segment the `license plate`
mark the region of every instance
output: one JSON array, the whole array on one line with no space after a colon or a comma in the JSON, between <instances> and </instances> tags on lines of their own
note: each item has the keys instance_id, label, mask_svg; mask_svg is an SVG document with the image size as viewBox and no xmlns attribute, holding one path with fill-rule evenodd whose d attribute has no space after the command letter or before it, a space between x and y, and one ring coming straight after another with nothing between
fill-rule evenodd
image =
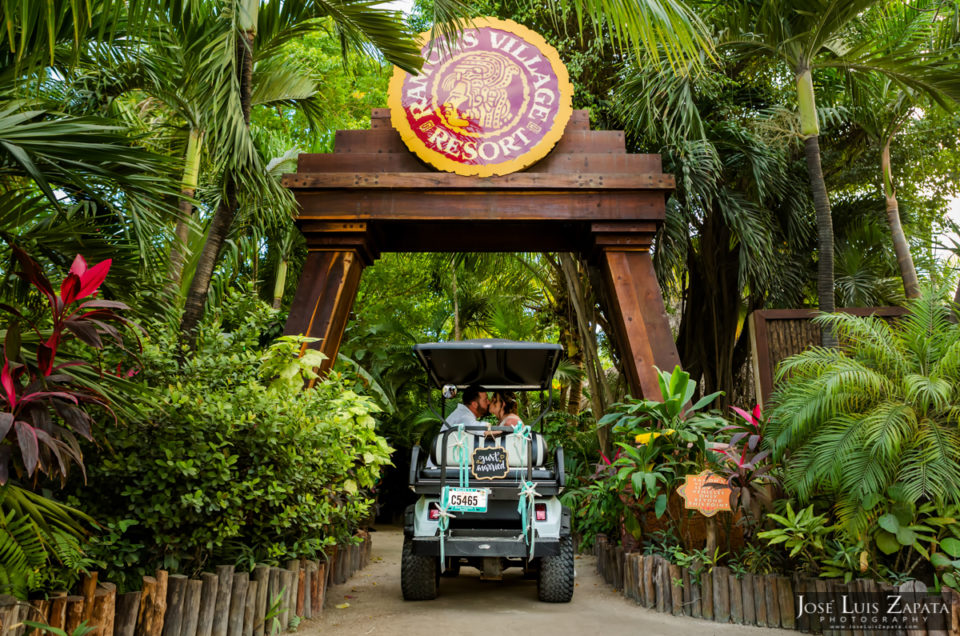
<instances>
[{"instance_id":1,"label":"license plate","mask_svg":"<svg viewBox=\"0 0 960 636\"><path fill-rule=\"evenodd\" d=\"M448 492L448 510L452 511L467 512L487 512L487 493L485 489L465 488L451 488Z\"/></svg>"}]
</instances>

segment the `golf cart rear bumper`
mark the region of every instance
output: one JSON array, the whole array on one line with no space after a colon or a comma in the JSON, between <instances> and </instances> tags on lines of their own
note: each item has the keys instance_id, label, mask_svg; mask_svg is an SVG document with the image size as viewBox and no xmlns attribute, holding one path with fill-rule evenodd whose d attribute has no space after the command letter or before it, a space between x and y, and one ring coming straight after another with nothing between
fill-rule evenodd
<instances>
[{"instance_id":1,"label":"golf cart rear bumper","mask_svg":"<svg viewBox=\"0 0 960 636\"><path fill-rule=\"evenodd\" d=\"M522 538L515 534L511 536L483 536L447 537L444 541L444 557L494 557L527 558L530 553L529 547ZM440 541L439 537L413 537L412 548L414 554L422 556L440 556ZM557 556L560 550L560 542L556 539L538 539L534 543L534 557Z\"/></svg>"}]
</instances>

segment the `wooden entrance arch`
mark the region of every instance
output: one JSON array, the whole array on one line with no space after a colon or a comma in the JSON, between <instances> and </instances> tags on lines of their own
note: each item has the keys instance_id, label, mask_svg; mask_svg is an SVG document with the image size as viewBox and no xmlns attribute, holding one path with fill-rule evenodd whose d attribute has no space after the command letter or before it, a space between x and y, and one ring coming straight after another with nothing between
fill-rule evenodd
<instances>
[{"instance_id":1,"label":"wooden entrance arch","mask_svg":"<svg viewBox=\"0 0 960 636\"><path fill-rule=\"evenodd\" d=\"M388 109L373 109L370 130L337 131L334 153L300 155L297 172L284 176L284 184L293 191L301 209L297 224L305 236L309 252L285 328L285 334L303 334L322 339L316 345L329 357L321 371L326 372L335 360L363 270L383 252L569 251L587 255L614 326L616 340L633 395L661 398L653 365L670 371L679 361L649 251L652 237L665 216L665 199L674 186L674 176L662 173L660 155L626 153L622 131L590 131L587 112L575 110L560 141L546 158L522 172L496 177L479 178L434 171L410 153L391 124Z\"/></svg>"}]
</instances>

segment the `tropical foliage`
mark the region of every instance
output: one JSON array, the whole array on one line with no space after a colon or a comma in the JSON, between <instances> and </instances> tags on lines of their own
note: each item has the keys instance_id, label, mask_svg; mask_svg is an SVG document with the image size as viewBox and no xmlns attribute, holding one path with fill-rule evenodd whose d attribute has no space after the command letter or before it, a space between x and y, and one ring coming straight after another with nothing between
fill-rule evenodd
<instances>
[{"instance_id":1,"label":"tropical foliage","mask_svg":"<svg viewBox=\"0 0 960 636\"><path fill-rule=\"evenodd\" d=\"M955 485L960 479L960 446L955 417L957 398L954 392L960 377L960 330L952 321L942 290L928 290L920 299L907 301L909 312L891 325L877 317L857 318L844 314L825 315L815 320L836 333L843 345L838 351L814 348L790 359L780 367L779 376L784 380L776 395L768 429L775 459L782 462L789 455L784 474L785 484L804 501L819 493L833 496L848 509L882 495L891 485L900 484L910 502L958 503Z\"/></svg>"}]
</instances>

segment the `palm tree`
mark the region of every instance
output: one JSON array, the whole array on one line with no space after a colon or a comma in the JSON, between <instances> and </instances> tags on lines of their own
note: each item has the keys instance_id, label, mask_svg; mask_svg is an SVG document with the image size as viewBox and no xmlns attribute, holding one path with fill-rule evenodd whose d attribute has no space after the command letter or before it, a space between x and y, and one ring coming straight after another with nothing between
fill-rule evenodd
<instances>
[{"instance_id":1,"label":"palm tree","mask_svg":"<svg viewBox=\"0 0 960 636\"><path fill-rule=\"evenodd\" d=\"M824 315L816 319L822 326L834 329L843 341L842 349L813 348L783 362L778 372L779 387L774 395L767 436L772 442L775 460L785 465L784 484L805 503L814 493L830 495L846 508L855 507L871 496L884 494L891 485L900 484L911 501L958 502L960 496L953 484L960 483L960 444L955 415L960 405L955 387L960 383L960 327L949 321L950 313L945 290L928 289L917 299L907 300L909 313L892 325L877 317L859 318L844 314Z\"/></svg>"},{"instance_id":2,"label":"palm tree","mask_svg":"<svg viewBox=\"0 0 960 636\"><path fill-rule=\"evenodd\" d=\"M723 46L733 48L744 56L770 56L786 65L793 77L808 175L816 212L818 237L818 265L817 290L820 311L829 312L834 310L833 226L829 200L821 166L819 138L820 131L813 75L815 69L838 68L857 73L882 74L902 85L929 95L941 103L960 96L960 80L951 69L953 62L945 53L920 55L914 51L899 50L884 52L872 47L871 33L867 30L858 42L854 25L869 10L882 4L877 0L741 0L729 6L727 31L721 41ZM822 332L822 344L835 347L837 341L830 332Z\"/></svg>"}]
</instances>

